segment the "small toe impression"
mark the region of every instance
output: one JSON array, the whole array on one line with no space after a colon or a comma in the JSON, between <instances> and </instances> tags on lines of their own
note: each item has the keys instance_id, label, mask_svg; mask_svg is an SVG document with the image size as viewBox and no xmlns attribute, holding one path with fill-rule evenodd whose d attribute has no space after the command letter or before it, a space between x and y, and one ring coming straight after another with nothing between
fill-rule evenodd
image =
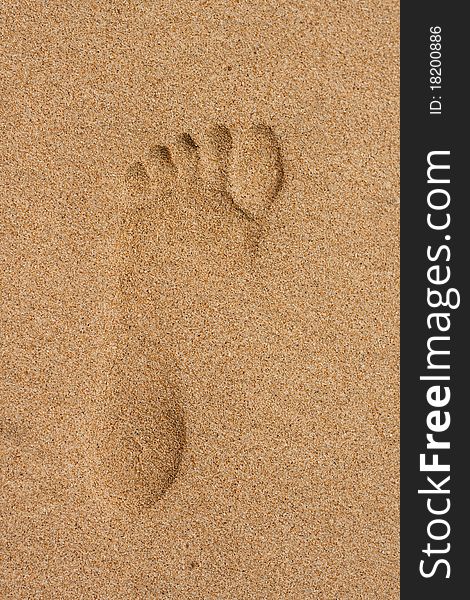
<instances>
[{"instance_id":1,"label":"small toe impression","mask_svg":"<svg viewBox=\"0 0 470 600\"><path fill-rule=\"evenodd\" d=\"M281 188L283 176L282 161L279 147L276 139L271 129L264 125L257 125L250 128L240 136L235 151L230 173L231 191L234 201L238 205L250 216L255 220L259 220L270 206L274 198Z\"/></svg>"},{"instance_id":2,"label":"small toe impression","mask_svg":"<svg viewBox=\"0 0 470 600\"><path fill-rule=\"evenodd\" d=\"M201 160L204 180L208 187L214 190L222 192L226 192L228 187L227 175L228 169L229 157L232 147L232 137L229 129L223 126L217 125L206 130L201 139Z\"/></svg>"},{"instance_id":3,"label":"small toe impression","mask_svg":"<svg viewBox=\"0 0 470 600\"><path fill-rule=\"evenodd\" d=\"M185 133L177 138L171 146L171 152L173 156L178 174L183 180L189 181L194 180L198 171L199 158L197 145L189 134Z\"/></svg>"},{"instance_id":4,"label":"small toe impression","mask_svg":"<svg viewBox=\"0 0 470 600\"><path fill-rule=\"evenodd\" d=\"M150 178L148 173L143 163L139 161L132 164L127 170L125 176L125 180L130 190L137 193L142 192L148 187L150 182Z\"/></svg>"},{"instance_id":5,"label":"small toe impression","mask_svg":"<svg viewBox=\"0 0 470 600\"><path fill-rule=\"evenodd\" d=\"M169 149L165 146L156 145L150 148L147 161L147 169L151 180L158 181L164 178L170 178L175 175L176 170Z\"/></svg>"}]
</instances>

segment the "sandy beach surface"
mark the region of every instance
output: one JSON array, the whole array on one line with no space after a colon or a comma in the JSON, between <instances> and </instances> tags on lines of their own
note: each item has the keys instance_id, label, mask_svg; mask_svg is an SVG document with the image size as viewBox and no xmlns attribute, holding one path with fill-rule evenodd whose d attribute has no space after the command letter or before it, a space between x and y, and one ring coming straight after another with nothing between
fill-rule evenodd
<instances>
[{"instance_id":1,"label":"sandy beach surface","mask_svg":"<svg viewBox=\"0 0 470 600\"><path fill-rule=\"evenodd\" d=\"M0 204L1 399L0 594L1 599L218 600L391 600L399 597L398 512L399 142L398 4L396 0L332 1L89 1L9 1L0 8L0 107L1 149Z\"/></svg>"}]
</instances>

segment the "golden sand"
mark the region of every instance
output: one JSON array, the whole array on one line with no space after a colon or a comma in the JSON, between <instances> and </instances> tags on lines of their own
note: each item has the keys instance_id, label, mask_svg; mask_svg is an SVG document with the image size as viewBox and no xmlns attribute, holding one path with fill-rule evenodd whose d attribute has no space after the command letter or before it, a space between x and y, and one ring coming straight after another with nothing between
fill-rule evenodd
<instances>
[{"instance_id":1,"label":"golden sand","mask_svg":"<svg viewBox=\"0 0 470 600\"><path fill-rule=\"evenodd\" d=\"M339 600L398 598L398 324L398 2L191 1L161 2L121 0L117 2L5 2L1 9L1 75L2 175L0 179L2 372L1 377L1 599L18 599Z\"/></svg>"}]
</instances>

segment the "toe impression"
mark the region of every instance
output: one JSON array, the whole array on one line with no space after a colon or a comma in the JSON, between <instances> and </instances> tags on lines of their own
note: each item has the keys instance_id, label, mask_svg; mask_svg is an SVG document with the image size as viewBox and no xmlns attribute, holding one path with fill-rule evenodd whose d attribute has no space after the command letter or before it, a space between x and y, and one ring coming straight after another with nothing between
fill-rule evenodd
<instances>
[{"instance_id":1,"label":"toe impression","mask_svg":"<svg viewBox=\"0 0 470 600\"><path fill-rule=\"evenodd\" d=\"M280 150L276 139L271 129L264 125L255 125L240 135L234 153L229 176L230 182L230 190L235 203L248 215L254 220L258 222L262 219L264 214L270 207L282 184L283 174Z\"/></svg>"},{"instance_id":2,"label":"toe impression","mask_svg":"<svg viewBox=\"0 0 470 600\"><path fill-rule=\"evenodd\" d=\"M209 189L225 193L227 190L227 175L229 158L232 146L232 137L228 128L220 125L216 125L207 130L202 136L200 145L201 151L201 160L204 180Z\"/></svg>"}]
</instances>

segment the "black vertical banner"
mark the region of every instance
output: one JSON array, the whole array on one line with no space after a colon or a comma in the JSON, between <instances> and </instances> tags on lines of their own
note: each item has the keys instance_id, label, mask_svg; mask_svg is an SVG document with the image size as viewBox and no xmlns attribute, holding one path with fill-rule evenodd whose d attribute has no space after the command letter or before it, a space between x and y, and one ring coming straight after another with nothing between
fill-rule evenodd
<instances>
[{"instance_id":1,"label":"black vertical banner","mask_svg":"<svg viewBox=\"0 0 470 600\"><path fill-rule=\"evenodd\" d=\"M468 414L469 396L463 379L470 368L468 313L468 280L470 276L470 198L465 183L470 171L466 164L469 153L464 143L469 131L466 103L470 30L463 13L464 3L431 1L422 3L408 2L401 5L401 470L401 598L408 600L458 599L470 597L467 580L470 576L468 525L470 502L470 435Z\"/></svg>"}]
</instances>

